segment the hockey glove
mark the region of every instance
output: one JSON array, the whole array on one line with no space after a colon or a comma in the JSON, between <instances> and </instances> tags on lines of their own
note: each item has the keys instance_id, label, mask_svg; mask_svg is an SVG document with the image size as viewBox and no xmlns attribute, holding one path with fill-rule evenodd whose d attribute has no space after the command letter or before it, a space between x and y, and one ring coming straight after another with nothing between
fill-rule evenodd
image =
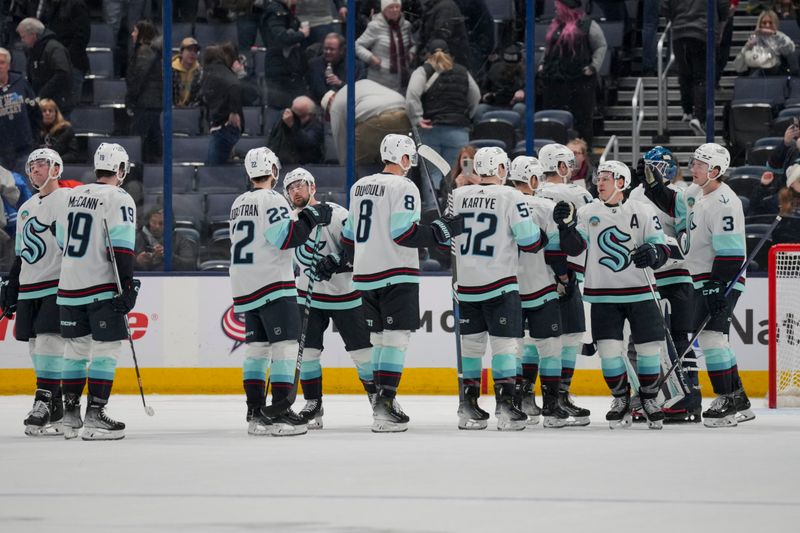
<instances>
[{"instance_id":1,"label":"hockey glove","mask_svg":"<svg viewBox=\"0 0 800 533\"><path fill-rule=\"evenodd\" d=\"M431 227L434 233L435 238L439 243L444 245L448 243L450 239L458 236L462 234L464 230L464 216L460 215L445 215L435 220L431 223Z\"/></svg>"},{"instance_id":2,"label":"hockey glove","mask_svg":"<svg viewBox=\"0 0 800 533\"><path fill-rule=\"evenodd\" d=\"M644 174L644 170L645 164L643 158L640 158L635 169L631 174L631 179L630 190L634 189L644 182L645 179Z\"/></svg>"},{"instance_id":3,"label":"hockey glove","mask_svg":"<svg viewBox=\"0 0 800 533\"><path fill-rule=\"evenodd\" d=\"M577 277L574 272L568 271L567 275L568 279L566 281L562 280L560 276L555 276L556 286L557 292L559 296L559 299L565 301L571 298L577 285Z\"/></svg>"},{"instance_id":4,"label":"hockey glove","mask_svg":"<svg viewBox=\"0 0 800 533\"><path fill-rule=\"evenodd\" d=\"M645 243L636 248L633 252L632 258L634 263L637 268L643 268L652 267L659 263L659 258L658 251L653 243Z\"/></svg>"},{"instance_id":5,"label":"hockey glove","mask_svg":"<svg viewBox=\"0 0 800 533\"><path fill-rule=\"evenodd\" d=\"M319 225L327 225L330 223L332 216L332 208L328 205L324 203L319 203L314 205L310 205L303 209L298 214L298 218L304 220L312 227Z\"/></svg>"},{"instance_id":6,"label":"hockey glove","mask_svg":"<svg viewBox=\"0 0 800 533\"><path fill-rule=\"evenodd\" d=\"M122 314L126 314L134 308L137 298L141 283L138 279L129 278L122 281L122 293L114 298L112 301L113 306L116 311Z\"/></svg>"},{"instance_id":7,"label":"hockey glove","mask_svg":"<svg viewBox=\"0 0 800 533\"><path fill-rule=\"evenodd\" d=\"M10 319L16 311L18 298L18 284L12 284L10 280L7 279L0 282L0 309L2 313L0 316L5 317Z\"/></svg>"},{"instance_id":8,"label":"hockey glove","mask_svg":"<svg viewBox=\"0 0 800 533\"><path fill-rule=\"evenodd\" d=\"M576 211L573 204L562 200L558 202L554 208L553 215L553 219L558 225L558 229L573 229L576 225Z\"/></svg>"},{"instance_id":9,"label":"hockey glove","mask_svg":"<svg viewBox=\"0 0 800 533\"><path fill-rule=\"evenodd\" d=\"M342 260L338 254L331 254L319 259L313 269L307 269L307 273L312 280L319 281L327 281L331 279L332 275L338 272L342 264Z\"/></svg>"},{"instance_id":10,"label":"hockey glove","mask_svg":"<svg viewBox=\"0 0 800 533\"><path fill-rule=\"evenodd\" d=\"M727 300L724 294L726 287L724 282L717 280L709 280L704 285L702 291L706 301L709 312L712 317L717 317L726 314L728 310L728 305Z\"/></svg>"}]
</instances>

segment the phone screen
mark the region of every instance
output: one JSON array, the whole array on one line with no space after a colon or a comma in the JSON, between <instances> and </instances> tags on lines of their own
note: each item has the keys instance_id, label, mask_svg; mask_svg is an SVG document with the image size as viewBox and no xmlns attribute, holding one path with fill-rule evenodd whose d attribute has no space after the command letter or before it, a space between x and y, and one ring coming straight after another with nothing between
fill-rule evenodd
<instances>
[{"instance_id":1,"label":"phone screen","mask_svg":"<svg viewBox=\"0 0 800 533\"><path fill-rule=\"evenodd\" d=\"M464 176L472 176L473 174L473 160L471 159L466 159L462 160L462 172Z\"/></svg>"}]
</instances>

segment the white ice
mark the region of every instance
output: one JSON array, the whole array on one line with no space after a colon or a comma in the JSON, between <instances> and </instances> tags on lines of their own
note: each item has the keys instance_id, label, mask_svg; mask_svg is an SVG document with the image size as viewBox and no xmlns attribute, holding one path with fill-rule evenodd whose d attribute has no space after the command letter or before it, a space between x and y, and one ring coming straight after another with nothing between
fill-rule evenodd
<instances>
[{"instance_id":1,"label":"white ice","mask_svg":"<svg viewBox=\"0 0 800 533\"><path fill-rule=\"evenodd\" d=\"M325 429L297 437L250 437L246 432L244 400L241 396L152 396L147 397L157 414L147 418L138 396L113 396L107 413L128 424L126 439L114 443L24 437L22 421L33 400L28 397L0 397L0 532L141 532L324 531L360 533L508 531L575 532L790 532L800 528L800 410L768 411L757 401L756 420L732 429L708 429L698 425L649 430L644 427L610 431L604 419L608 398L580 398L577 402L592 409L592 426L580 429L544 430L540 425L518 433L498 432L493 427L479 433L456 430L456 399L449 397L401 397L401 404L412 419L407 434L371 434L371 411L365 396L325 396ZM492 412L494 400L484 397L481 403Z\"/></svg>"}]
</instances>

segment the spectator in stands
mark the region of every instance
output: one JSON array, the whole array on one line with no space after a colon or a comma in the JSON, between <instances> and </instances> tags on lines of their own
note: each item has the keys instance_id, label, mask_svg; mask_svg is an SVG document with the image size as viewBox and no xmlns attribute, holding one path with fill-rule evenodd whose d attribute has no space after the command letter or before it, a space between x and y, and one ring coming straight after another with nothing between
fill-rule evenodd
<instances>
[{"instance_id":1,"label":"spectator in stands","mask_svg":"<svg viewBox=\"0 0 800 533\"><path fill-rule=\"evenodd\" d=\"M199 0L173 0L172 4L173 6L173 22L183 22L194 23L197 17ZM159 10L161 9L161 0L157 2Z\"/></svg>"},{"instance_id":2,"label":"spectator in stands","mask_svg":"<svg viewBox=\"0 0 800 533\"><path fill-rule=\"evenodd\" d=\"M136 23L131 36L134 47L128 66L126 81L127 85L126 106L128 113L132 118L131 125L131 133L142 137L143 146L148 147L143 153L146 162L157 162L161 155L161 136L160 115L162 107L162 70L161 66L162 42L153 23L143 20Z\"/></svg>"},{"instance_id":3,"label":"spectator in stands","mask_svg":"<svg viewBox=\"0 0 800 533\"><path fill-rule=\"evenodd\" d=\"M501 60L493 63L490 67L483 86L481 102L475 116L475 121L479 122L485 112L500 109L511 109L517 112L523 117L525 113L525 72L522 60L522 53L518 45L512 44L504 49Z\"/></svg>"},{"instance_id":4,"label":"spectator in stands","mask_svg":"<svg viewBox=\"0 0 800 533\"><path fill-rule=\"evenodd\" d=\"M662 13L672 24L673 49L676 57L683 115L683 121L688 122L697 135L705 135L704 125L706 114L706 55L707 7L706 3L693 0L662 0ZM716 35L720 35L719 31L722 22L728 18L729 8L729 0L717 0Z\"/></svg>"},{"instance_id":5,"label":"spectator in stands","mask_svg":"<svg viewBox=\"0 0 800 533\"><path fill-rule=\"evenodd\" d=\"M643 0L642 5L642 76L653 76L657 74L657 44L659 37L658 31L659 19L659 8L660 0Z\"/></svg>"},{"instance_id":6,"label":"spectator in stands","mask_svg":"<svg viewBox=\"0 0 800 533\"><path fill-rule=\"evenodd\" d=\"M442 182L439 191L439 201L442 208L446 207L448 198L448 194L452 189L469 185L480 184L480 178L474 171L474 157L477 150L473 145L466 145L458 152L457 156L454 160L451 171Z\"/></svg>"},{"instance_id":7,"label":"spectator in stands","mask_svg":"<svg viewBox=\"0 0 800 533\"><path fill-rule=\"evenodd\" d=\"M720 85L720 81L729 59L733 36L734 16L740 0L729 0L729 8L728 15L721 24L719 42L716 53L716 62L715 67L716 81L716 88L719 89Z\"/></svg>"},{"instance_id":8,"label":"spectator in stands","mask_svg":"<svg viewBox=\"0 0 800 533\"><path fill-rule=\"evenodd\" d=\"M221 5L229 9L236 18L236 23L238 38L238 49L244 52L248 51L255 46L258 32L261 32L262 41L266 42L265 32L266 28L261 24L264 13L264 5L268 3L262 0L256 3L254 0L222 0Z\"/></svg>"},{"instance_id":9,"label":"spectator in stands","mask_svg":"<svg viewBox=\"0 0 800 533\"><path fill-rule=\"evenodd\" d=\"M470 45L464 20L460 10L453 0L423 0L422 5L423 10L421 20L419 49L425 49L429 43L435 39L440 39L445 41L452 52L455 62L464 66L470 66Z\"/></svg>"},{"instance_id":10,"label":"spectator in stands","mask_svg":"<svg viewBox=\"0 0 800 533\"><path fill-rule=\"evenodd\" d=\"M789 69L789 61L796 48L791 38L778 30L778 16L774 11L765 10L758 17L755 30L744 45L734 61L734 66L738 74L748 73L752 75L776 75L787 74Z\"/></svg>"},{"instance_id":11,"label":"spectator in stands","mask_svg":"<svg viewBox=\"0 0 800 533\"><path fill-rule=\"evenodd\" d=\"M791 242L800 242L800 164L793 164L786 172L786 186L776 189L774 185L775 175L771 172L765 172L762 176L760 186L754 189L750 199L750 215L767 214L779 214L784 218L773 231L772 238L772 244Z\"/></svg>"},{"instance_id":12,"label":"spectator in stands","mask_svg":"<svg viewBox=\"0 0 800 533\"><path fill-rule=\"evenodd\" d=\"M38 102L42 117L42 127L39 133L39 147L52 149L59 153L63 162L68 163L80 162L82 158L79 153L77 142L71 123L64 118L56 103L50 99L42 99Z\"/></svg>"},{"instance_id":13,"label":"spectator in stands","mask_svg":"<svg viewBox=\"0 0 800 533\"><path fill-rule=\"evenodd\" d=\"M400 94L372 80L366 79L356 82L355 100L356 140L356 165L381 164L379 148L381 141L386 134L393 133L407 135L412 128L406 112L406 99ZM322 98L322 107L325 119L330 121L333 138L340 163L344 164L346 160L346 119L347 85L337 92L330 91Z\"/></svg>"},{"instance_id":14,"label":"spectator in stands","mask_svg":"<svg viewBox=\"0 0 800 533\"><path fill-rule=\"evenodd\" d=\"M28 60L27 65L27 76L36 95L40 98L49 98L55 101L66 114L72 108L71 93L72 66L69 58L69 54L64 45L57 41L53 32L47 29L37 18L26 18L21 21L17 28L17 32L25 47Z\"/></svg>"},{"instance_id":15,"label":"spectator in stands","mask_svg":"<svg viewBox=\"0 0 800 533\"><path fill-rule=\"evenodd\" d=\"M291 107L284 110L281 120L272 129L267 144L277 155L283 164L308 164L321 163L323 158L324 134L323 125L317 114L317 108L313 100L306 96L301 96L294 99Z\"/></svg>"},{"instance_id":16,"label":"spectator in stands","mask_svg":"<svg viewBox=\"0 0 800 533\"><path fill-rule=\"evenodd\" d=\"M3 208L0 212L0 271L8 272L14 258L14 241L17 225L17 212L19 207L32 196L25 177L20 172L13 172L0 166L0 196Z\"/></svg>"},{"instance_id":17,"label":"spectator in stands","mask_svg":"<svg viewBox=\"0 0 800 533\"><path fill-rule=\"evenodd\" d=\"M239 54L232 65L231 69L239 80L239 84L241 91L243 106L262 106L262 94L258 82L254 73L247 68L247 55ZM224 49L229 47L228 52L235 54L236 51L232 43L229 42L222 45Z\"/></svg>"},{"instance_id":18,"label":"spectator in stands","mask_svg":"<svg viewBox=\"0 0 800 533\"><path fill-rule=\"evenodd\" d=\"M72 67L71 76L71 102L74 107L80 104L84 79L90 67L86 49L90 40L91 28L89 10L84 0L57 0L50 2L46 2L40 19L47 27L53 31L57 39L68 51Z\"/></svg>"},{"instance_id":19,"label":"spectator in stands","mask_svg":"<svg viewBox=\"0 0 800 533\"><path fill-rule=\"evenodd\" d=\"M786 171L793 165L800 163L800 128L792 122L784 132L783 143L776 146L770 153L767 163L767 167L770 173L774 174L774 180L771 184L774 193L786 184Z\"/></svg>"},{"instance_id":20,"label":"spectator in stands","mask_svg":"<svg viewBox=\"0 0 800 533\"><path fill-rule=\"evenodd\" d=\"M237 58L225 53L221 46L213 45L206 47L204 54L204 74L201 84L200 92L201 100L206 108L206 114L209 124L210 137L206 164L215 165L225 164L229 159L233 148L240 138L243 124L242 96L238 78L231 68Z\"/></svg>"},{"instance_id":21,"label":"spectator in stands","mask_svg":"<svg viewBox=\"0 0 800 533\"><path fill-rule=\"evenodd\" d=\"M136 270L164 270L164 219L163 208L157 206L146 214L143 225L137 233L135 246ZM197 248L194 243L179 233L173 232L172 239L172 269L178 271L195 270L197 266Z\"/></svg>"},{"instance_id":22,"label":"spectator in stands","mask_svg":"<svg viewBox=\"0 0 800 533\"><path fill-rule=\"evenodd\" d=\"M421 141L440 153L445 160L454 160L463 146L468 144L471 121L480 101L480 90L465 66L455 63L446 42L442 40L436 39L429 43L427 60L411 74L406 95L406 100L409 119L413 125L418 127ZM439 188L443 176L438 169L432 167L431 172L435 187Z\"/></svg>"},{"instance_id":23,"label":"spectator in stands","mask_svg":"<svg viewBox=\"0 0 800 533\"><path fill-rule=\"evenodd\" d=\"M575 120L575 126L579 136L591 144L593 137L593 119L598 71L603 63L607 48L606 40L599 25L587 16L581 8L580 0L555 0L555 17L548 28L546 35L546 51L542 62L538 67L543 84L544 109L566 109L572 112Z\"/></svg>"},{"instance_id":24,"label":"spectator in stands","mask_svg":"<svg viewBox=\"0 0 800 533\"><path fill-rule=\"evenodd\" d=\"M308 38L308 44L317 43L322 42L326 35L339 29L335 23L332 13L334 7L341 21L345 21L347 14L347 0L297 0L296 14L301 23L307 23L310 31Z\"/></svg>"},{"instance_id":25,"label":"spectator in stands","mask_svg":"<svg viewBox=\"0 0 800 533\"><path fill-rule=\"evenodd\" d=\"M41 119L41 114L35 100L36 96L32 88L22 75L15 72L10 72L11 58L10 52L4 48L0 48L0 165L10 170L21 170L15 168L17 160L28 155L32 148L34 141L34 132L38 130Z\"/></svg>"},{"instance_id":26,"label":"spectator in stands","mask_svg":"<svg viewBox=\"0 0 800 533\"><path fill-rule=\"evenodd\" d=\"M495 48L494 23L493 18L486 5L485 0L454 0L463 15L469 43L469 62L467 66L474 78L481 82L487 74L489 57Z\"/></svg>"},{"instance_id":27,"label":"spectator in stands","mask_svg":"<svg viewBox=\"0 0 800 533\"><path fill-rule=\"evenodd\" d=\"M115 39L119 38L120 29L125 36L130 34L136 22L145 18L145 0L102 0L102 14L104 23L110 26ZM124 45L116 48L114 52L115 68L115 73L122 75L126 70L126 66L128 58L128 39L124 39L120 42Z\"/></svg>"},{"instance_id":28,"label":"spectator in stands","mask_svg":"<svg viewBox=\"0 0 800 533\"><path fill-rule=\"evenodd\" d=\"M594 169L589 156L589 147L586 141L581 138L573 138L568 142L567 146L575 156L575 167L572 172L571 179L571 183L585 188L590 191L594 197L597 197L597 188L593 181Z\"/></svg>"},{"instance_id":29,"label":"spectator in stands","mask_svg":"<svg viewBox=\"0 0 800 533\"><path fill-rule=\"evenodd\" d=\"M178 106L192 106L198 104L200 81L202 69L198 60L200 48L198 41L194 37L188 36L181 41L179 54L175 55L172 60L172 71L173 105Z\"/></svg>"},{"instance_id":30,"label":"spectator in stands","mask_svg":"<svg viewBox=\"0 0 800 533\"><path fill-rule=\"evenodd\" d=\"M411 25L403 16L400 0L381 0L381 12L373 17L363 34L356 41L356 55L368 65L367 74L368 79L381 84L394 91L401 92L405 90L410 73L410 67L416 48L412 40Z\"/></svg>"},{"instance_id":31,"label":"spectator in stands","mask_svg":"<svg viewBox=\"0 0 800 533\"><path fill-rule=\"evenodd\" d=\"M326 92L339 89L344 85L346 78L346 63L345 59L346 43L345 39L340 33L332 32L327 35L323 42L322 55L315 57L309 61L309 67L307 75L310 97L318 104ZM364 78L362 61L356 61L356 80Z\"/></svg>"},{"instance_id":32,"label":"spectator in stands","mask_svg":"<svg viewBox=\"0 0 800 533\"><path fill-rule=\"evenodd\" d=\"M285 108L290 107L294 98L303 94L306 88L305 76L306 66L305 58L301 45L308 36L310 31L308 27L301 27L300 22L292 12L298 0L274 0L266 6L263 23L266 29L264 33L266 52L265 74L267 89L267 103L269 107L266 126L270 129Z\"/></svg>"}]
</instances>

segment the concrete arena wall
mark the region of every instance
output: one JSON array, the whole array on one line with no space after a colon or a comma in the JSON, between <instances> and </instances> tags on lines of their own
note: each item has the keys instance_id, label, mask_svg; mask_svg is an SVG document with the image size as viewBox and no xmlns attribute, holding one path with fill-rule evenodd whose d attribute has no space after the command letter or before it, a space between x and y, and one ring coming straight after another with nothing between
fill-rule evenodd
<instances>
[{"instance_id":1,"label":"concrete arena wall","mask_svg":"<svg viewBox=\"0 0 800 533\"><path fill-rule=\"evenodd\" d=\"M242 393L241 370L244 328L240 317L232 312L228 277L149 277L142 278L142 287L135 311L129 315L145 391L149 393L177 394ZM404 394L457 394L451 306L449 295L449 277L422 277L420 291L423 326L412 335L401 390ZM737 306L731 335L741 374L751 396L761 396L767 393L767 279L755 278L747 281L747 289ZM1 319L0 324L0 394L28 394L36 387L26 343L15 341L13 334L14 320ZM323 381L325 393L359 394L363 391L340 338L329 331L326 335L323 357ZM607 389L599 369L599 357L579 357L572 389L578 395L606 395ZM132 359L125 345L113 392L127 394L138 393ZM707 395L711 390L704 372L700 377ZM484 360L484 367L491 366L488 355Z\"/></svg>"}]
</instances>

